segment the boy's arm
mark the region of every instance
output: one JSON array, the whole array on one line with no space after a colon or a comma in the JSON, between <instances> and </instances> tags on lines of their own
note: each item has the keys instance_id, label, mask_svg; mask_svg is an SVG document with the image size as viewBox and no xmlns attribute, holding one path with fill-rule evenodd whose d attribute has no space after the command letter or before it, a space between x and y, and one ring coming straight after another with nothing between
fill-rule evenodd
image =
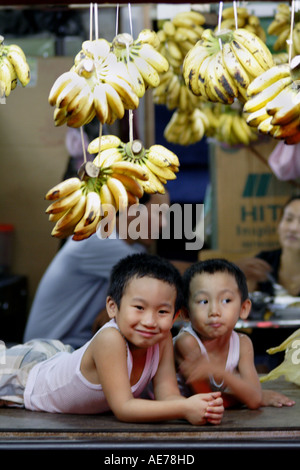
<instances>
[{"instance_id":1,"label":"boy's arm","mask_svg":"<svg viewBox=\"0 0 300 470\"><path fill-rule=\"evenodd\" d=\"M117 330L109 328L100 333L95 339L91 347L92 357L96 367L98 377L111 410L120 421L131 422L151 422L174 419L186 419L192 424L204 424L207 420L207 416L217 423L220 422L223 412L222 400L218 394L206 394L201 397L197 396L191 397L193 400L187 399L183 399L175 389L174 383L169 387L160 387L156 391L163 400L151 400L136 398L133 397L127 371L126 344L123 338ZM166 399L168 394L170 399Z\"/></svg>"},{"instance_id":2,"label":"boy's arm","mask_svg":"<svg viewBox=\"0 0 300 470\"><path fill-rule=\"evenodd\" d=\"M251 409L256 409L261 405L262 397L261 385L254 365L254 356L252 342L246 335L240 335L240 358L238 368L238 374L231 373L218 365L208 361L203 357L195 340L191 335L181 336L176 344L176 356L183 374L187 381L194 390L199 389L199 385L212 374L217 383L223 382L225 386L229 388L231 396Z\"/></svg>"}]
</instances>

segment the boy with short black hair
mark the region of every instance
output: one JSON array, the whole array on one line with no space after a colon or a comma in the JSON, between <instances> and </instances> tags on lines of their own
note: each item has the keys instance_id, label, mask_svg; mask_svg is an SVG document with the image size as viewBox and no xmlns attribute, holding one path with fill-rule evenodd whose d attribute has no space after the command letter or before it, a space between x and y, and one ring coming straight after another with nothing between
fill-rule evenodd
<instances>
[{"instance_id":1,"label":"boy with short black hair","mask_svg":"<svg viewBox=\"0 0 300 470\"><path fill-rule=\"evenodd\" d=\"M185 302L190 324L182 329L174 339L175 356L180 373L179 378L182 388L182 393L188 396L194 393L200 393L217 390L222 392L225 408L240 403L251 409L256 409L261 406L290 406L295 403L279 393L268 390L262 391L259 379L254 362L254 353L251 340L247 335L234 331L236 323L239 318L245 320L249 315L251 307L245 275L236 265L223 259L211 259L193 264L185 273L183 277Z\"/></svg>"}]
</instances>

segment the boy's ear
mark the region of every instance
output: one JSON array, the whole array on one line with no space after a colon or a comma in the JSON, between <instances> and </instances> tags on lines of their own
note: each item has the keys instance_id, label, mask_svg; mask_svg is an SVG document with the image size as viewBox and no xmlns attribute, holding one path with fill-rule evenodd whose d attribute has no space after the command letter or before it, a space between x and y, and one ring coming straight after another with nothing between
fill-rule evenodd
<instances>
[{"instance_id":1,"label":"boy's ear","mask_svg":"<svg viewBox=\"0 0 300 470\"><path fill-rule=\"evenodd\" d=\"M251 301L248 297L242 304L240 313L239 317L243 320L246 320L248 316L250 313L252 305Z\"/></svg>"},{"instance_id":2,"label":"boy's ear","mask_svg":"<svg viewBox=\"0 0 300 470\"><path fill-rule=\"evenodd\" d=\"M117 304L116 303L112 297L107 297L106 302L106 307L107 313L110 319L114 318L115 317L118 310Z\"/></svg>"}]
</instances>

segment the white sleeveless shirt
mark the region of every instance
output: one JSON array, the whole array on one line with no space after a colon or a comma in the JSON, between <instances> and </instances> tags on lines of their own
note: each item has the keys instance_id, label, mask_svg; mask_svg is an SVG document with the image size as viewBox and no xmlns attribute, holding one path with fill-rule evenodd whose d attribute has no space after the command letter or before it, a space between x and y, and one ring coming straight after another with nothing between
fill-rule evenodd
<instances>
[{"instance_id":1,"label":"white sleeveless shirt","mask_svg":"<svg viewBox=\"0 0 300 470\"><path fill-rule=\"evenodd\" d=\"M90 383L82 374L80 370L81 360L85 351L92 340L71 353L65 352L58 353L53 357L34 366L29 375L24 394L24 399L25 407L30 410L58 413L91 414L96 414L104 412L110 409L103 392L101 385ZM147 349L145 365L144 369L138 382L130 388L134 397L138 397L143 391L156 373L159 361L159 343ZM132 356L126 341L127 351L127 361L128 377L130 378L133 364L132 360ZM94 337L104 328L111 327L119 329L114 319L107 323L98 331Z\"/></svg>"},{"instance_id":2,"label":"white sleeveless shirt","mask_svg":"<svg viewBox=\"0 0 300 470\"><path fill-rule=\"evenodd\" d=\"M239 362L240 350L240 342L238 333L233 330L230 338L229 349L225 369L228 371L233 372L237 367ZM179 335L183 332L187 332L193 336L196 340L198 344L202 354L208 359L208 355L206 349L204 345L197 334L192 327L190 323L187 326L183 327L176 337L173 339L174 344ZM218 391L216 390L224 391L226 387L223 387L223 383L219 384L215 382L213 377L211 375L210 379L210 383L212 390Z\"/></svg>"}]
</instances>

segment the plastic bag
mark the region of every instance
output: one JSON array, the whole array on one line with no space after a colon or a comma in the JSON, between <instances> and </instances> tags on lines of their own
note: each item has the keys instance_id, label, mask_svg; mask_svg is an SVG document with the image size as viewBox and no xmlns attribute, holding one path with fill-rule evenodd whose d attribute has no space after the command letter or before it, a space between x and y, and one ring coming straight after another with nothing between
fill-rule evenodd
<instances>
[{"instance_id":1,"label":"plastic bag","mask_svg":"<svg viewBox=\"0 0 300 470\"><path fill-rule=\"evenodd\" d=\"M265 382L270 380L274 380L282 376L284 376L287 381L300 385L300 328L291 335L279 346L266 350L270 354L274 354L278 352L285 351L284 359L282 363L266 375L260 378L260 382Z\"/></svg>"},{"instance_id":2,"label":"plastic bag","mask_svg":"<svg viewBox=\"0 0 300 470\"><path fill-rule=\"evenodd\" d=\"M296 179L300 176L300 144L292 145L287 145L282 141L277 144L275 148L270 155L268 161L270 167L278 179L286 181Z\"/></svg>"}]
</instances>

